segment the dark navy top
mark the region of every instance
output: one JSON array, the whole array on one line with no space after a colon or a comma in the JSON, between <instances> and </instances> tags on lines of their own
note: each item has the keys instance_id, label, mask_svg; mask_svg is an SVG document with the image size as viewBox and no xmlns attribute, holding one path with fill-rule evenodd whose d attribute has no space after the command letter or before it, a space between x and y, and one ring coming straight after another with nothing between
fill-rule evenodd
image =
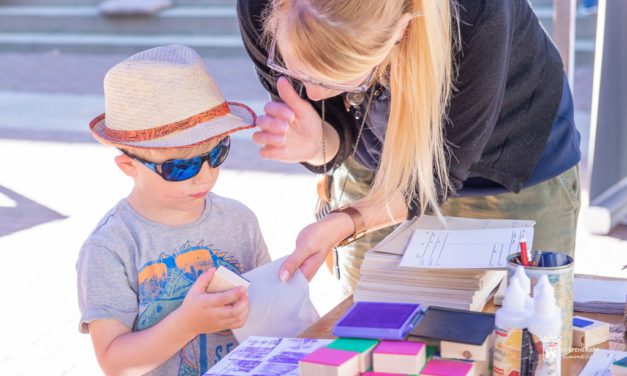
<instances>
[{"instance_id":1,"label":"dark navy top","mask_svg":"<svg viewBox=\"0 0 627 376\"><path fill-rule=\"evenodd\" d=\"M575 126L573 101L567 78L564 76L561 100L546 143L538 163L528 179L523 185L524 188L537 184L556 176L577 164L581 159L580 144L580 136ZM359 163L371 170L377 170L380 162L383 142L389 118L390 92L383 87L379 87L376 95L366 116L366 122L356 151L355 158ZM455 193L461 196L487 195L509 192L504 186L485 178L471 175L463 183L462 188ZM366 112L367 98L360 105L362 114Z\"/></svg>"},{"instance_id":2,"label":"dark navy top","mask_svg":"<svg viewBox=\"0 0 627 376\"><path fill-rule=\"evenodd\" d=\"M565 99L563 64L556 47L545 31L527 0L457 0L452 3L459 14L454 29L459 31L461 47L453 56L456 68L455 83L447 113L448 121L443 126L447 146L448 172L451 191L445 192L438 186L438 200L480 187L485 183L495 188L501 186L510 192L517 192L528 185L554 175L579 159L579 152L575 150L579 137L572 123L572 112L564 109L573 104L569 94ZM279 100L275 84L279 74L267 67L267 42L263 37L263 15L272 0L238 0L237 8L243 42L263 86L275 99ZM339 151L326 166L315 166L304 163L305 167L319 174L338 166L352 154L360 123L345 108L343 95L325 99L325 119L339 134ZM365 166L376 167L377 153L387 124L387 110L375 109L390 101L382 98L377 101L363 139L364 147L371 152L372 161L360 152L360 160ZM409 217L420 212L421 204L416 198L409 205ZM306 99L318 112L322 113L322 103ZM376 121L375 116L385 117L386 121ZM405 111L420 111L417 107Z\"/></svg>"}]
</instances>

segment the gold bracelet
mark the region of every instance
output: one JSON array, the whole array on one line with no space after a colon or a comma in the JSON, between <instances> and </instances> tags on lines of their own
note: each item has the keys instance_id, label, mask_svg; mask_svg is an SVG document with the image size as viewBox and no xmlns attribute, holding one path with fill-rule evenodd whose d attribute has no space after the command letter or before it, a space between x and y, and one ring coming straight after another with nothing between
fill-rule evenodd
<instances>
[{"instance_id":1,"label":"gold bracelet","mask_svg":"<svg viewBox=\"0 0 627 376\"><path fill-rule=\"evenodd\" d=\"M335 213L345 213L349 215L353 223L354 227L354 232L349 236L340 242L339 242L337 246L343 246L348 244L362 237L367 232L365 220L363 216L359 210L351 206L347 205L333 210L328 214Z\"/></svg>"}]
</instances>

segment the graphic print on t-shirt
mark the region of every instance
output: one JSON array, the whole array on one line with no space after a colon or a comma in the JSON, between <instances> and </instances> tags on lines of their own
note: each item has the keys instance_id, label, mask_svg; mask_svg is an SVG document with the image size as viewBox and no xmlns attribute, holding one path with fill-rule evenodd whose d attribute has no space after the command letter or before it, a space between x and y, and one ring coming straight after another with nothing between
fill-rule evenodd
<instances>
[{"instance_id":1,"label":"graphic print on t-shirt","mask_svg":"<svg viewBox=\"0 0 627 376\"><path fill-rule=\"evenodd\" d=\"M199 276L211 267L217 268L222 265L241 275L241 266L239 262L219 249L214 248L214 244L204 245L202 241L198 245L192 246L189 241L176 250L161 253L159 260L152 261L145 264L138 270L139 302L139 315L134 326L134 330L141 330L151 327L180 306L189 289ZM206 334L201 334L183 348L179 353L180 360L179 375L195 375L202 374L235 346L235 340L230 331L225 331L217 334L209 334L212 343L208 343Z\"/></svg>"}]
</instances>

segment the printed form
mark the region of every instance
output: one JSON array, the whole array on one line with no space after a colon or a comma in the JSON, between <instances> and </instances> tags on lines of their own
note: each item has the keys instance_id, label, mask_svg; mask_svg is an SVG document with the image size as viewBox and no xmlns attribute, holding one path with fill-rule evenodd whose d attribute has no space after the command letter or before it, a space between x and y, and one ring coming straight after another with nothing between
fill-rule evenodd
<instances>
[{"instance_id":1,"label":"printed form","mask_svg":"<svg viewBox=\"0 0 627 376\"><path fill-rule=\"evenodd\" d=\"M448 230L418 229L414 230L399 266L409 268L458 269L502 269L507 268L507 256L519 252L519 244L522 239L526 240L528 248L532 250L533 228L532 223L522 227L513 227L453 230L449 228Z\"/></svg>"}]
</instances>

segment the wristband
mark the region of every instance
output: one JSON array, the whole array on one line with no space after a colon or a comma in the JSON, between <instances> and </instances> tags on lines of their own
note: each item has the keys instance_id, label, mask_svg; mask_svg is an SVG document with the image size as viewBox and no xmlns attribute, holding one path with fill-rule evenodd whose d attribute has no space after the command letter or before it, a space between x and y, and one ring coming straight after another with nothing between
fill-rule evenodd
<instances>
[{"instance_id":1,"label":"wristband","mask_svg":"<svg viewBox=\"0 0 627 376\"><path fill-rule=\"evenodd\" d=\"M362 237L367 232L365 221L363 216L359 210L351 206L344 206L333 210L328 214L335 213L344 213L349 215L353 223L354 227L354 232L348 237L343 240L336 245L339 246L343 246L348 244Z\"/></svg>"}]
</instances>

